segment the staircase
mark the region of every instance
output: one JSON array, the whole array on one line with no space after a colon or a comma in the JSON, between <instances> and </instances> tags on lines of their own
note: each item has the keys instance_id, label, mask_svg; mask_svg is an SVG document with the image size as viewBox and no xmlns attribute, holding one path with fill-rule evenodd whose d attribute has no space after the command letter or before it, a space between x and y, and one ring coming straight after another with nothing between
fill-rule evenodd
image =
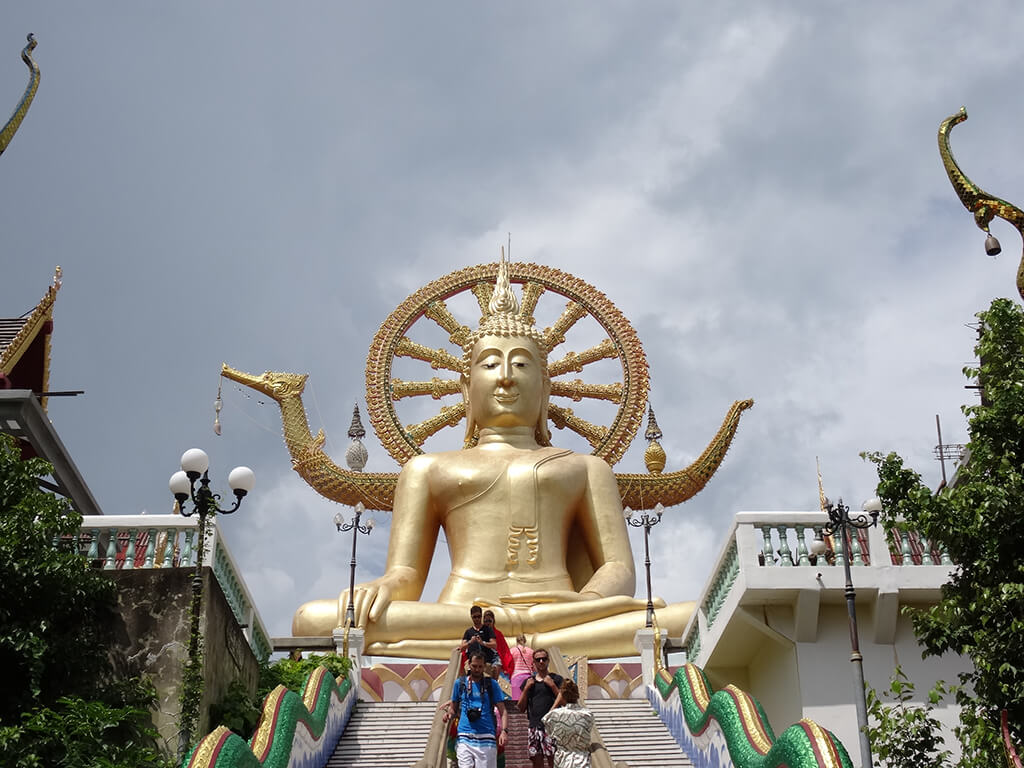
<instances>
[{"instance_id":1,"label":"staircase","mask_svg":"<svg viewBox=\"0 0 1024 768\"><path fill-rule=\"evenodd\" d=\"M643 699L588 699L583 704L594 713L596 727L613 762L626 763L632 768L692 768L692 763L683 752L648 702Z\"/></svg>"},{"instance_id":2,"label":"staircase","mask_svg":"<svg viewBox=\"0 0 1024 768\"><path fill-rule=\"evenodd\" d=\"M381 703L358 701L344 732L327 764L327 768L408 768L423 757L433 716L438 706L437 702L385 702Z\"/></svg>"}]
</instances>

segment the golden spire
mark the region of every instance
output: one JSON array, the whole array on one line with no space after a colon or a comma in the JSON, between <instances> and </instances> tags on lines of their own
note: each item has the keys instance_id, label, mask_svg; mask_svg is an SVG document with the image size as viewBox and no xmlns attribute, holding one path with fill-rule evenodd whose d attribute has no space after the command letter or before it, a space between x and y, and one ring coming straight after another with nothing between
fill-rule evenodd
<instances>
[{"instance_id":1,"label":"golden spire","mask_svg":"<svg viewBox=\"0 0 1024 768\"><path fill-rule=\"evenodd\" d=\"M645 433L645 437L649 443L644 455L645 466L650 474L660 474L665 468L667 457L665 452L658 441L663 435L656 420L652 407L648 402L648 423Z\"/></svg>"},{"instance_id":2,"label":"golden spire","mask_svg":"<svg viewBox=\"0 0 1024 768\"><path fill-rule=\"evenodd\" d=\"M496 281L486 306L486 311L477 330L469 334L463 346L463 371L468 373L470 356L475 342L486 336L530 338L538 347L545 372L547 371L547 355L549 348L544 334L538 330L532 321L532 317L524 318L518 301L512 289L509 274L509 267L504 248L502 246Z\"/></svg>"},{"instance_id":3,"label":"golden spire","mask_svg":"<svg viewBox=\"0 0 1024 768\"><path fill-rule=\"evenodd\" d=\"M821 511L825 512L828 504L828 500L824 493L822 476L820 468L820 461L819 457L816 457L816 463L819 494L819 502Z\"/></svg>"}]
</instances>

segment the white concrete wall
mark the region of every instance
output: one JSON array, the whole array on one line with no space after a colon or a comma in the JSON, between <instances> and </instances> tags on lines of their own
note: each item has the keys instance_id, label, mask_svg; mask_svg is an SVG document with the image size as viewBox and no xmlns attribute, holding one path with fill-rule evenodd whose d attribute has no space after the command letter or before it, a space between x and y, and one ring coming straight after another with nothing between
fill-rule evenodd
<instances>
[{"instance_id":1,"label":"white concrete wall","mask_svg":"<svg viewBox=\"0 0 1024 768\"><path fill-rule=\"evenodd\" d=\"M755 657L750 667L748 691L761 702L777 735L802 717L800 700L798 696L798 662L796 648L791 646L787 648L777 643L767 642Z\"/></svg>"},{"instance_id":2,"label":"white concrete wall","mask_svg":"<svg viewBox=\"0 0 1024 768\"><path fill-rule=\"evenodd\" d=\"M822 605L820 615L818 641L814 643L797 643L797 651L803 716L813 719L836 734L847 748L855 765L860 764L859 738L856 721L854 673L851 661L847 611L845 605ZM866 683L881 692L887 690L895 667L899 663L916 688L915 703L924 703L931 688L938 679L956 683L958 673L969 669L969 663L956 656L923 659L908 616L901 614L898 619L895 642L891 644L875 644L862 629L859 634ZM951 729L958 719L957 707L945 706L935 714L949 729L945 746L958 754ZM870 627L873 620L872 606L858 604L858 626ZM774 728L782 728L775 721L771 711L765 704Z\"/></svg>"}]
</instances>

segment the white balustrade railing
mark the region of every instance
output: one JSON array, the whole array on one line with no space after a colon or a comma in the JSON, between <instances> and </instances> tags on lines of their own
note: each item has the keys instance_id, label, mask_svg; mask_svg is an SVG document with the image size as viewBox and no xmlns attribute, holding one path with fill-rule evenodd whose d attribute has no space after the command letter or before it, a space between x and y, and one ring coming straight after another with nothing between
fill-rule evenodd
<instances>
[{"instance_id":1,"label":"white balustrade railing","mask_svg":"<svg viewBox=\"0 0 1024 768\"><path fill-rule=\"evenodd\" d=\"M713 571L698 603L698 609L683 635L683 644L691 661L696 658L702 646L702 637L714 626L740 575L770 568L843 568L846 557L850 557L850 565L860 568L931 565L948 567L953 564L945 551L911 532L893 531L894 545L890 545L881 525L862 530L850 527L850 552L847 553L841 536L825 537L822 530L829 519L823 511L810 512L741 512L736 515ZM812 542L819 534L825 540L826 552L816 557L812 552Z\"/></svg>"},{"instance_id":2,"label":"white balustrade railing","mask_svg":"<svg viewBox=\"0 0 1024 768\"><path fill-rule=\"evenodd\" d=\"M89 559L95 567L107 570L118 570L195 567L198 553L198 518L173 515L104 515L83 517L78 543L79 551ZM210 566L234 614L257 658L265 661L272 649L269 636L238 568L216 526L215 517L207 518L207 537L203 564Z\"/></svg>"}]
</instances>

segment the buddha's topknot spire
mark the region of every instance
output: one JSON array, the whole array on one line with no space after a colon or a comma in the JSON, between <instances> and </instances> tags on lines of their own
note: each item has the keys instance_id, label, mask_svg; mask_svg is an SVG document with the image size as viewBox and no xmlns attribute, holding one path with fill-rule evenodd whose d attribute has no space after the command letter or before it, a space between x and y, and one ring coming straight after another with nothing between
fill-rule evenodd
<instances>
[{"instance_id":1,"label":"buddha's topknot spire","mask_svg":"<svg viewBox=\"0 0 1024 768\"><path fill-rule=\"evenodd\" d=\"M463 357L464 371L468 372L469 360L474 344L484 336L515 337L529 338L536 343L546 370L548 348L546 339L533 323L531 318L523 318L520 312L520 306L511 286L510 273L510 266L503 247L502 249L495 286L487 307L488 314L482 318L480 326L469 335L463 348L464 353Z\"/></svg>"},{"instance_id":2,"label":"buddha's topknot spire","mask_svg":"<svg viewBox=\"0 0 1024 768\"><path fill-rule=\"evenodd\" d=\"M509 267L504 248L502 248L495 288L490 299L488 307L490 313L519 314L519 304L512 290L509 277Z\"/></svg>"}]
</instances>

